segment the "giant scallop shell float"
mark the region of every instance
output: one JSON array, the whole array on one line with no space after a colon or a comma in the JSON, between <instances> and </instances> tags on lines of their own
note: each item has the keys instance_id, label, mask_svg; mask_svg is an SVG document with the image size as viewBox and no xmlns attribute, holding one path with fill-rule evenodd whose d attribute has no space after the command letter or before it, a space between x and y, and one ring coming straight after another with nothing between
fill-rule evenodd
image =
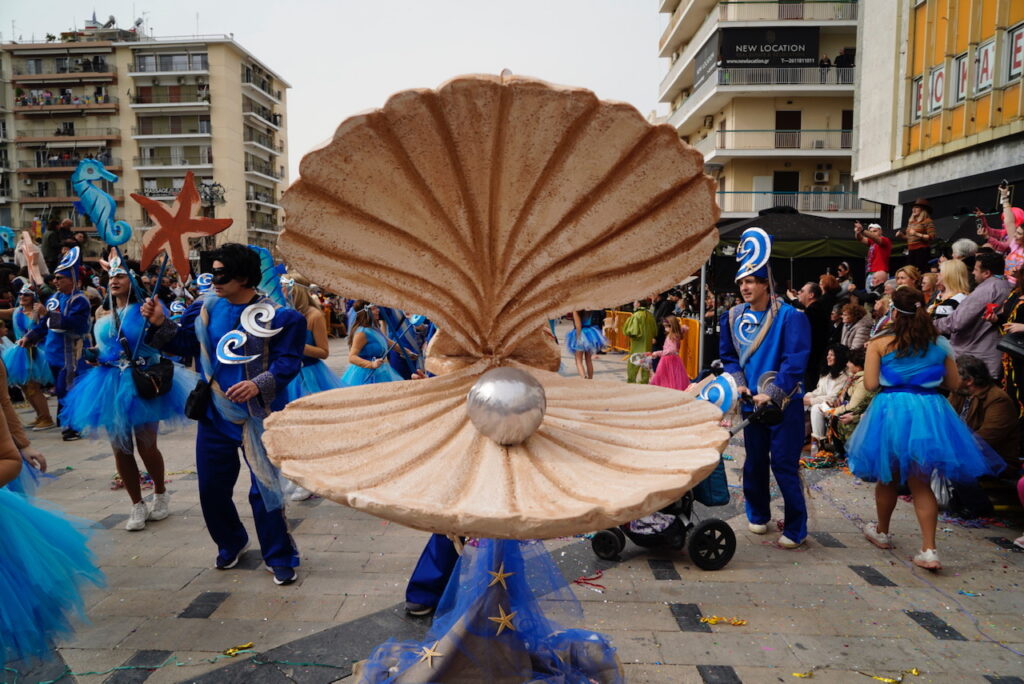
<instances>
[{"instance_id":1,"label":"giant scallop shell float","mask_svg":"<svg viewBox=\"0 0 1024 684\"><path fill-rule=\"evenodd\" d=\"M381 108L345 119L329 142L302 158L299 178L283 196L287 219L277 247L291 267L331 290L428 316L440 329L428 351L427 368L438 376L422 380L368 385L308 395L267 419L264 440L269 456L289 479L334 501L413 528L445 534L506 539L542 539L601 529L641 517L674 501L712 471L728 438L717 407L671 389L559 376L559 348L540 330L550 316L625 302L668 287L700 268L718 241L714 182L704 174L701 154L684 144L670 125L651 125L629 104L599 100L591 91L514 76L470 75L454 78L438 88L399 91ZM467 413L467 395L484 373L497 367L524 370L542 387L547 407L535 431L519 444L503 445L479 432Z\"/></svg>"}]
</instances>

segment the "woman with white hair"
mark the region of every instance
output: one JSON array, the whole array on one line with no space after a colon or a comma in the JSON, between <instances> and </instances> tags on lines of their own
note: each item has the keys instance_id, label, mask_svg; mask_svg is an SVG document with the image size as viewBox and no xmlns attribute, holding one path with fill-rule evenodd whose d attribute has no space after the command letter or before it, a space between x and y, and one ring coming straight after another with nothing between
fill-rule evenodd
<instances>
[{"instance_id":1,"label":"woman with white hair","mask_svg":"<svg viewBox=\"0 0 1024 684\"><path fill-rule=\"evenodd\" d=\"M962 260L954 259L941 263L938 278L938 288L939 292L938 301L931 314L934 321L949 316L966 297L970 290L967 267Z\"/></svg>"}]
</instances>

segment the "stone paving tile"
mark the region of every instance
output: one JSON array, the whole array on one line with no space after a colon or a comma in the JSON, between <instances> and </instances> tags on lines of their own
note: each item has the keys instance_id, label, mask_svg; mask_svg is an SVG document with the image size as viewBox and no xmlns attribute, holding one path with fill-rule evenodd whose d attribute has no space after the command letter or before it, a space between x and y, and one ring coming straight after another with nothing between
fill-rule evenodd
<instances>
[{"instance_id":1,"label":"stone paving tile","mask_svg":"<svg viewBox=\"0 0 1024 684\"><path fill-rule=\"evenodd\" d=\"M783 636L772 634L718 633L707 634L687 632L658 632L657 637L661 646L662 662L673 664L709 664L738 666L753 662L768 665L788 665L797 662Z\"/></svg>"},{"instance_id":2,"label":"stone paving tile","mask_svg":"<svg viewBox=\"0 0 1024 684\"><path fill-rule=\"evenodd\" d=\"M307 622L288 620L238 619L222 619L190 620L175 618L150 618L120 643L121 648L134 649L151 648L154 642L171 651L185 650L218 653L232 647L255 641L259 650L265 650L320 631L330 626L329 622Z\"/></svg>"},{"instance_id":3,"label":"stone paving tile","mask_svg":"<svg viewBox=\"0 0 1024 684\"><path fill-rule=\"evenodd\" d=\"M631 684L702 684L703 680L697 672L696 668L692 666L671 665L663 664L624 664L625 680Z\"/></svg>"}]
</instances>

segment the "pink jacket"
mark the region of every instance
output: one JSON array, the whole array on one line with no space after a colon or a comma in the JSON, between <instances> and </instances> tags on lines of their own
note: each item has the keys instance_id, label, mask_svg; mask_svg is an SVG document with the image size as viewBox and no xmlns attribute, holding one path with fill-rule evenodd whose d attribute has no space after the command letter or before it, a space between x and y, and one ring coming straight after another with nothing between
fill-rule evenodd
<instances>
[{"instance_id":1,"label":"pink jacket","mask_svg":"<svg viewBox=\"0 0 1024 684\"><path fill-rule=\"evenodd\" d=\"M1012 284L1016 284L1013 274L1024 264L1024 246L1010 239L1006 230L993 228L988 228L988 244L1005 256L1005 264L1004 275Z\"/></svg>"}]
</instances>

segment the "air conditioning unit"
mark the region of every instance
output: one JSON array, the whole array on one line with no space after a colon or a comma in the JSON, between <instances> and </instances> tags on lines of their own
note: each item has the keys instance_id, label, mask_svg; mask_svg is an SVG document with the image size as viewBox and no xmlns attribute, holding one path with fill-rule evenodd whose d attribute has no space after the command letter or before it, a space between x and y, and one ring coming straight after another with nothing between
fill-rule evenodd
<instances>
[{"instance_id":1,"label":"air conditioning unit","mask_svg":"<svg viewBox=\"0 0 1024 684\"><path fill-rule=\"evenodd\" d=\"M23 184L27 186L31 186L32 184L32 180L28 178L27 178L23 180Z\"/></svg>"},{"instance_id":2,"label":"air conditioning unit","mask_svg":"<svg viewBox=\"0 0 1024 684\"><path fill-rule=\"evenodd\" d=\"M825 147L825 141L820 139L814 141L814 149L824 149Z\"/></svg>"},{"instance_id":3,"label":"air conditioning unit","mask_svg":"<svg viewBox=\"0 0 1024 684\"><path fill-rule=\"evenodd\" d=\"M830 174L826 171L814 171L814 182L819 184L828 183Z\"/></svg>"}]
</instances>

